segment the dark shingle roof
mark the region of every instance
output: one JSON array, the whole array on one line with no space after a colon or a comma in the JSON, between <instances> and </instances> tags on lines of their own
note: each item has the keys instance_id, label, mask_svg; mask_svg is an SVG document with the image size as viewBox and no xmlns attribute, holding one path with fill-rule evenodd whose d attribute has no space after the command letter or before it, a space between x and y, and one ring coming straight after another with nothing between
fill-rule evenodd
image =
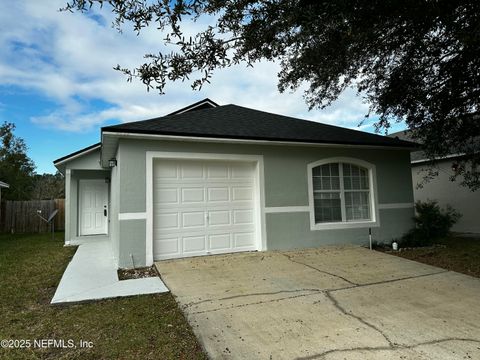
<instances>
[{"instance_id":1,"label":"dark shingle roof","mask_svg":"<svg viewBox=\"0 0 480 360\"><path fill-rule=\"evenodd\" d=\"M238 139L296 142L339 144L385 146L412 148L415 144L405 141L345 128L264 112L235 105L226 105L217 107L170 115L153 119L110 126L101 129L105 132L122 132L144 134L159 134L163 135Z\"/></svg>"}]
</instances>

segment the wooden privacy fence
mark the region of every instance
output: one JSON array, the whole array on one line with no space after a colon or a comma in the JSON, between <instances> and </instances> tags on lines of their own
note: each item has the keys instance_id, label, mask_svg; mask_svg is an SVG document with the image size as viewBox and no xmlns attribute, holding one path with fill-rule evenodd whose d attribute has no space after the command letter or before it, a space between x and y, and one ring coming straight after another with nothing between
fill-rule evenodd
<instances>
[{"instance_id":1,"label":"wooden privacy fence","mask_svg":"<svg viewBox=\"0 0 480 360\"><path fill-rule=\"evenodd\" d=\"M0 222L0 232L27 233L38 233L51 231L50 225L40 218L37 211L41 209L41 216L47 219L54 210L58 208L58 212L54 220L55 226L55 230L64 231L65 215L64 199L56 199L54 200L40 200L18 201L5 201L1 203Z\"/></svg>"}]
</instances>

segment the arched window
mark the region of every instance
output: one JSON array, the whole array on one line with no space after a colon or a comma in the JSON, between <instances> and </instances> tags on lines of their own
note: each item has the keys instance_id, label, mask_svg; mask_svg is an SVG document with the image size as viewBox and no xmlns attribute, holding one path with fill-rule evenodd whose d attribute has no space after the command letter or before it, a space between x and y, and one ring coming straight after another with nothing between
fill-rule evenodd
<instances>
[{"instance_id":1,"label":"arched window","mask_svg":"<svg viewBox=\"0 0 480 360\"><path fill-rule=\"evenodd\" d=\"M331 161L322 161L309 165L310 189L310 201L312 226L318 228L326 228L322 225L336 224L371 223L375 221L373 181L374 172L372 171L373 167L369 164L360 160L350 159L335 160L331 159Z\"/></svg>"}]
</instances>

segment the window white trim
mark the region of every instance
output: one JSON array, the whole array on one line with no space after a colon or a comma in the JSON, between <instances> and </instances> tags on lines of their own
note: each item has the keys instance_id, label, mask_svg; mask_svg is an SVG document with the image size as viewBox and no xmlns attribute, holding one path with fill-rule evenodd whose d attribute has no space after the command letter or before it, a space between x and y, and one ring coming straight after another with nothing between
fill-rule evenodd
<instances>
[{"instance_id":1,"label":"window white trim","mask_svg":"<svg viewBox=\"0 0 480 360\"><path fill-rule=\"evenodd\" d=\"M379 204L378 208L382 210L385 209L397 209L414 208L415 204L413 203L386 203L384 204Z\"/></svg>"},{"instance_id":2,"label":"window white trim","mask_svg":"<svg viewBox=\"0 0 480 360\"><path fill-rule=\"evenodd\" d=\"M265 209L265 213L288 213L305 212L309 212L310 210L309 206L283 206L281 207L266 207Z\"/></svg>"},{"instance_id":3,"label":"window white trim","mask_svg":"<svg viewBox=\"0 0 480 360\"><path fill-rule=\"evenodd\" d=\"M153 171L154 159L177 159L200 160L215 160L248 162L252 162L256 163L255 175L255 210L256 214L255 223L258 251L263 251L267 250L267 238L265 222L265 204L264 181L264 168L263 155L248 155L226 154L204 153L169 152L155 151L147 151L146 154L146 265L149 266L153 264Z\"/></svg>"},{"instance_id":4,"label":"window white trim","mask_svg":"<svg viewBox=\"0 0 480 360\"><path fill-rule=\"evenodd\" d=\"M342 229L355 228L380 227L376 177L376 169L375 165L360 159L345 157L333 157L314 162L307 165L308 192L310 219L310 230L313 231L319 230ZM313 184L313 175L312 171L315 167L327 164L329 163L347 163L363 167L368 170L369 178L371 213L372 219L367 221L358 221L322 223L316 223L315 220L314 197ZM341 195L342 209L342 218L345 218L344 213L345 209L343 195ZM343 168L341 165L339 168L340 181L343 182Z\"/></svg>"}]
</instances>

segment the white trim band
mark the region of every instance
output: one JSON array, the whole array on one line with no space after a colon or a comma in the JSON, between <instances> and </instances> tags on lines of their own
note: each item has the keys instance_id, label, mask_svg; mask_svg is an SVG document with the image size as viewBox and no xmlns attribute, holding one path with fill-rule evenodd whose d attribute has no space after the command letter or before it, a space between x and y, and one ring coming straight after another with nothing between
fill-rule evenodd
<instances>
[{"instance_id":1,"label":"white trim band","mask_svg":"<svg viewBox=\"0 0 480 360\"><path fill-rule=\"evenodd\" d=\"M120 221L123 220L135 220L146 219L147 217L146 212L133 212L131 213L119 213L118 218Z\"/></svg>"},{"instance_id":2,"label":"white trim band","mask_svg":"<svg viewBox=\"0 0 480 360\"><path fill-rule=\"evenodd\" d=\"M414 203L388 203L384 204L380 204L378 205L379 209L399 209L412 208L414 207Z\"/></svg>"},{"instance_id":3,"label":"white trim band","mask_svg":"<svg viewBox=\"0 0 480 360\"><path fill-rule=\"evenodd\" d=\"M309 206L284 206L282 207L266 207L265 209L265 213L291 213L304 212L308 212L310 211Z\"/></svg>"}]
</instances>

